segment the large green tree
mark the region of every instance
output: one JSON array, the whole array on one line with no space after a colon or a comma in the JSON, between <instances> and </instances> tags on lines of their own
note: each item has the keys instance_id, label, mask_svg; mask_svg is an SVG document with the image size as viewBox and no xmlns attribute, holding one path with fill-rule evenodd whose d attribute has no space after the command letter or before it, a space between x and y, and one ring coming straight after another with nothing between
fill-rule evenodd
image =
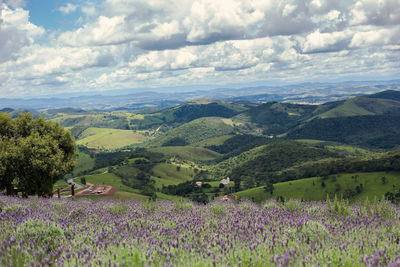
<instances>
[{"instance_id":1,"label":"large green tree","mask_svg":"<svg viewBox=\"0 0 400 267\"><path fill-rule=\"evenodd\" d=\"M30 113L20 114L14 121L8 114L0 113L0 190L6 190L7 194L12 194L14 186L27 195L34 194L41 196L52 194L54 184L59 178L73 170L74 164L75 143L69 131L65 130L56 123L47 121L42 118L33 119Z\"/></svg>"}]
</instances>

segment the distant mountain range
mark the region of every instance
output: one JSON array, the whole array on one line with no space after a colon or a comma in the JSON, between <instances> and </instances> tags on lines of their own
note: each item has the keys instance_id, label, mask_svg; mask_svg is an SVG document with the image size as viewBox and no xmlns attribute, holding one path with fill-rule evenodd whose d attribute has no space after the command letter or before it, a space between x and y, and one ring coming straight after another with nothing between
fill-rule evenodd
<instances>
[{"instance_id":1,"label":"distant mountain range","mask_svg":"<svg viewBox=\"0 0 400 267\"><path fill-rule=\"evenodd\" d=\"M400 80L394 80L390 81L362 81L335 83L307 83L283 86L267 86L251 87L236 89L230 89L224 88L209 90L201 90L186 92L169 93L148 91L139 93L129 93L128 90L120 91L121 95L110 95L110 92L77 96L73 96L33 98L28 99L24 98L0 98L0 110L8 108L16 109L39 110L70 107L75 108L107 110L139 110L147 108L162 108L174 105L182 104L200 98L206 98L225 101L238 101L259 102L264 103L273 101L282 102L299 103L318 104L345 99L349 97L375 93L386 90L400 90Z\"/></svg>"}]
</instances>

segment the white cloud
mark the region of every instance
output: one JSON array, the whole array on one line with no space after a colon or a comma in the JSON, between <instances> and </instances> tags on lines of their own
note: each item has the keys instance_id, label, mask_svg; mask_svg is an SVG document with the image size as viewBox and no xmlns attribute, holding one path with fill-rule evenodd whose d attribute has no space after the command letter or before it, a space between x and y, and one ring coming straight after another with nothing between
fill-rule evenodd
<instances>
[{"instance_id":1,"label":"white cloud","mask_svg":"<svg viewBox=\"0 0 400 267\"><path fill-rule=\"evenodd\" d=\"M79 6L71 3L68 3L64 6L59 7L59 9L58 9L61 13L65 14L69 14L75 12Z\"/></svg>"},{"instance_id":2,"label":"white cloud","mask_svg":"<svg viewBox=\"0 0 400 267\"><path fill-rule=\"evenodd\" d=\"M5 1L7 5L15 9L17 8L21 8L26 6L26 1L24 0L7 0ZM1 2L0 0L0 4L1 6Z\"/></svg>"},{"instance_id":3,"label":"white cloud","mask_svg":"<svg viewBox=\"0 0 400 267\"><path fill-rule=\"evenodd\" d=\"M73 88L100 90L152 86L161 86L206 83L246 82L256 80L283 79L297 79L352 75L358 72L368 73L398 70L400 66L400 0L352 0L346 1L324 0L153 0L105 0L96 5L91 1L67 2L58 10L66 15L78 10L83 13L79 21L79 28L67 31L52 31L46 37L44 29L29 22L29 11L22 9L24 1L8 0L6 4L0 4L0 93L22 90L29 87L44 90L74 90ZM44 35L39 44L35 40Z\"/></svg>"},{"instance_id":4,"label":"white cloud","mask_svg":"<svg viewBox=\"0 0 400 267\"><path fill-rule=\"evenodd\" d=\"M18 58L18 53L22 48L31 44L34 42L35 38L43 34L44 33L44 29L33 24L29 22L29 13L24 10L19 8L15 9L10 9L6 4L0 4L0 11L1 9L0 18L0 63L13 59Z\"/></svg>"},{"instance_id":5,"label":"white cloud","mask_svg":"<svg viewBox=\"0 0 400 267\"><path fill-rule=\"evenodd\" d=\"M345 49L348 45L352 36L352 32L350 31L337 32L327 33L321 33L318 29L316 31L307 35L306 39L303 45L302 51L305 53L328 52L339 51Z\"/></svg>"}]
</instances>

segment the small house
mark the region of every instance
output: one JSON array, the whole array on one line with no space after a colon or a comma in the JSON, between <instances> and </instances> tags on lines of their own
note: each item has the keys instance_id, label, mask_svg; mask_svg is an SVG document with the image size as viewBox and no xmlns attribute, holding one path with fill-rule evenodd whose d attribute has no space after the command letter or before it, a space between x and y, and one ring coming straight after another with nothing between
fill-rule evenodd
<instances>
[{"instance_id":1,"label":"small house","mask_svg":"<svg viewBox=\"0 0 400 267\"><path fill-rule=\"evenodd\" d=\"M229 185L230 181L230 178L228 177L225 179L223 179L219 182L225 186Z\"/></svg>"},{"instance_id":2,"label":"small house","mask_svg":"<svg viewBox=\"0 0 400 267\"><path fill-rule=\"evenodd\" d=\"M201 187L202 186L202 182L200 181L196 181L196 183L195 183L197 187Z\"/></svg>"}]
</instances>

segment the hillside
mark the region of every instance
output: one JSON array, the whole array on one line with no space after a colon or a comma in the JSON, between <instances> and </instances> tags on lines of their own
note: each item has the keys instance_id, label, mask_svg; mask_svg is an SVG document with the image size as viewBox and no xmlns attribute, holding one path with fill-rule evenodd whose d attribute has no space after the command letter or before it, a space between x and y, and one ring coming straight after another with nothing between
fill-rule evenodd
<instances>
[{"instance_id":1,"label":"hillside","mask_svg":"<svg viewBox=\"0 0 400 267\"><path fill-rule=\"evenodd\" d=\"M381 95L373 95L369 96L357 97L349 99L337 106L321 114L317 115L318 118L331 118L351 116L373 115L394 114L400 114L400 101L389 99L383 99L377 98Z\"/></svg>"},{"instance_id":2,"label":"hillside","mask_svg":"<svg viewBox=\"0 0 400 267\"><path fill-rule=\"evenodd\" d=\"M246 105L238 103L213 102L209 103L199 104L199 102L193 102L163 109L154 113L147 114L140 118L130 120L130 124L137 129L146 129L159 127L160 125L177 126L192 121L199 118L208 117L215 117L230 118L248 109Z\"/></svg>"},{"instance_id":3,"label":"hillside","mask_svg":"<svg viewBox=\"0 0 400 267\"><path fill-rule=\"evenodd\" d=\"M300 122L305 120L311 117L313 111L318 107L313 105L305 105L285 103L269 102L271 103L266 103L253 108L243 113L242 118L244 114L247 117L249 122L256 124L260 127L264 128L264 132L269 135L275 135L284 133L290 129L300 124Z\"/></svg>"},{"instance_id":4,"label":"hillside","mask_svg":"<svg viewBox=\"0 0 400 267\"><path fill-rule=\"evenodd\" d=\"M376 196L379 199L388 192L392 192L394 188L400 187L400 172L373 172L371 173L357 173L332 175L325 177L315 177L279 183L274 184L273 194L264 190L264 187L258 187L235 193L243 199L249 199L258 202L262 202L270 198L274 198L283 197L287 199L320 200L325 200L328 194L332 200L334 195L341 196L352 201L369 198L369 200L373 200Z\"/></svg>"},{"instance_id":5,"label":"hillside","mask_svg":"<svg viewBox=\"0 0 400 267\"><path fill-rule=\"evenodd\" d=\"M136 132L131 130L125 130L105 128L97 128L91 127L86 129L81 133L79 134L79 138L76 143L79 145L83 145L89 148L114 149L120 148L135 144L141 143L149 139L149 137L140 132Z\"/></svg>"},{"instance_id":6,"label":"hillside","mask_svg":"<svg viewBox=\"0 0 400 267\"><path fill-rule=\"evenodd\" d=\"M285 138L292 139L314 139L339 142L349 144L373 148L392 149L400 145L400 115L372 115L368 116L351 116L321 119L317 118L312 120L300 127L289 131Z\"/></svg>"},{"instance_id":7,"label":"hillside","mask_svg":"<svg viewBox=\"0 0 400 267\"><path fill-rule=\"evenodd\" d=\"M219 117L203 117L205 118L196 119L187 123L181 125L166 132L159 137L156 138L148 145L153 146L162 146L187 145L211 138L231 134L234 132L234 124L232 120Z\"/></svg>"},{"instance_id":8,"label":"hillside","mask_svg":"<svg viewBox=\"0 0 400 267\"><path fill-rule=\"evenodd\" d=\"M339 157L339 154L328 149L314 146L293 141L283 141L275 140L265 145L258 146L233 157L227 159L209 168L211 177L220 177L229 176L243 180L253 180L253 183L264 183L268 180L271 181L271 174L302 162L324 158Z\"/></svg>"}]
</instances>

